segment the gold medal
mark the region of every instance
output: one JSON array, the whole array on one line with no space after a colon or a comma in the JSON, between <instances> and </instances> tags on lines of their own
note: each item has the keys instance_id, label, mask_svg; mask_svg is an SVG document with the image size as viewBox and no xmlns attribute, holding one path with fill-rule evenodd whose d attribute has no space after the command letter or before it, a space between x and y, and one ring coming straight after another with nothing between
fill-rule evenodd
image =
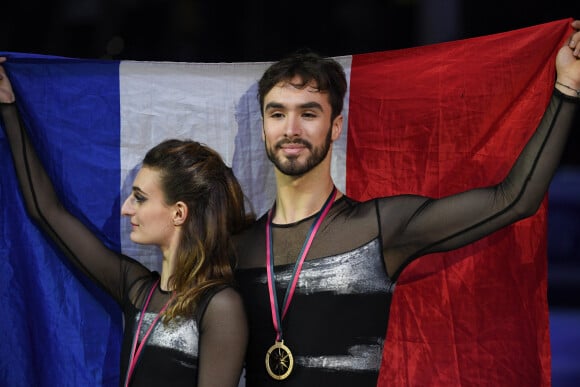
<instances>
[{"instance_id":1,"label":"gold medal","mask_svg":"<svg viewBox=\"0 0 580 387\"><path fill-rule=\"evenodd\" d=\"M289 348L285 345L283 340L281 341L276 341L274 345L271 346L267 352L265 359L266 370L273 379L280 380L286 379L292 371L294 363L293 356Z\"/></svg>"}]
</instances>

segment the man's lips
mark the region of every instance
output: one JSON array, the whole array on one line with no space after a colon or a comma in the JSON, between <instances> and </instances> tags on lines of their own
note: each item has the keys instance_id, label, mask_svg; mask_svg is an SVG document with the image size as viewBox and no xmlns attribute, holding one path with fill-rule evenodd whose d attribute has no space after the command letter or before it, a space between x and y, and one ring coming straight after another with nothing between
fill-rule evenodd
<instances>
[{"instance_id":1,"label":"man's lips","mask_svg":"<svg viewBox=\"0 0 580 387\"><path fill-rule=\"evenodd\" d=\"M280 149L285 153L290 155L294 155L299 153L303 150L307 148L305 145L292 143L293 144L284 144L280 146Z\"/></svg>"},{"instance_id":2,"label":"man's lips","mask_svg":"<svg viewBox=\"0 0 580 387\"><path fill-rule=\"evenodd\" d=\"M293 141L280 141L276 146L281 150L287 155L296 155L305 149L310 149L310 144L302 139L296 139Z\"/></svg>"}]
</instances>

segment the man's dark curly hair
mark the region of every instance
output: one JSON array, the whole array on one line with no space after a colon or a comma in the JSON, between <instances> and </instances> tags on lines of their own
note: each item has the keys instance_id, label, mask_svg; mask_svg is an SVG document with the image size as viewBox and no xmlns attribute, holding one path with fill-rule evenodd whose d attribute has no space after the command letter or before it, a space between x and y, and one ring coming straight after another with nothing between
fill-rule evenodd
<instances>
[{"instance_id":1,"label":"man's dark curly hair","mask_svg":"<svg viewBox=\"0 0 580 387\"><path fill-rule=\"evenodd\" d=\"M263 115L264 103L264 97L272 88L281 82L289 82L297 76L301 79L301 83L296 84L292 83L295 88L302 88L315 84L319 92L328 93L330 103L332 108L331 117L332 120L342 112L344 98L347 87L347 82L345 73L343 67L334 59L322 56L310 50L301 50L290 55L273 64L265 71L258 84L258 95L261 112Z\"/></svg>"}]
</instances>

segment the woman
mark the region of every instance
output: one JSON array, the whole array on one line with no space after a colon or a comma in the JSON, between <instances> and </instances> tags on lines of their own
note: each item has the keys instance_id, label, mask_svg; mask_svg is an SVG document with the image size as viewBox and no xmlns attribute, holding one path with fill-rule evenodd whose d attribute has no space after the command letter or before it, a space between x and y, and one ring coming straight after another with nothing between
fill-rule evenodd
<instances>
[{"instance_id":1,"label":"woman","mask_svg":"<svg viewBox=\"0 0 580 387\"><path fill-rule=\"evenodd\" d=\"M238 386L247 342L247 321L241 297L234 288L231 261L234 257L231 235L240 231L254 218L245 212L243 192L231 170L226 166L218 153L208 147L193 141L167 140L151 149L144 158L142 167L135 178L131 193L122 206L122 215L129 217L132 227L130 238L135 243L159 246L163 256L161 273L153 272L137 261L107 248L90 230L63 208L45 171L34 151L19 116L13 89L1 63L7 59L2 57L0 61L0 108L25 203L32 218L61 249L74 265L104 288L120 305L124 313L125 329L121 353L121 386Z\"/></svg>"}]
</instances>

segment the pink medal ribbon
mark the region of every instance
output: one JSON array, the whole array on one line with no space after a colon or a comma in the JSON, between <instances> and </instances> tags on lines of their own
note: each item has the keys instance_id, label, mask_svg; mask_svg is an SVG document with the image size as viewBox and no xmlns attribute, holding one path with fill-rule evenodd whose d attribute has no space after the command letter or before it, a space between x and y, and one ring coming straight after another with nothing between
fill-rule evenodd
<instances>
[{"instance_id":1,"label":"pink medal ribbon","mask_svg":"<svg viewBox=\"0 0 580 387\"><path fill-rule=\"evenodd\" d=\"M137 345L142 326L144 316L152 296L160 280L159 278L152 286L142 310L141 313L135 334L130 355L129 364L125 383L125 387L129 386L129 383L140 355L153 329L161 316L167 308L172 298L172 297L168 300L152 322L138 346Z\"/></svg>"},{"instance_id":2,"label":"pink medal ribbon","mask_svg":"<svg viewBox=\"0 0 580 387\"><path fill-rule=\"evenodd\" d=\"M287 312L295 291L302 266L316 234L323 220L329 211L337 195L337 190L335 186L313 223L310 229L298 258L295 264L291 283L288 285L283 303L283 309L281 314L278 305L275 288L276 279L275 278L273 256L272 220L274 207L269 211L266 227L266 264L269 296L271 307L272 319L276 334L275 344L269 349L266 355L266 368L270 376L277 380L282 380L288 377L293 367L293 357L288 347L284 345L282 327L281 323Z\"/></svg>"}]
</instances>

